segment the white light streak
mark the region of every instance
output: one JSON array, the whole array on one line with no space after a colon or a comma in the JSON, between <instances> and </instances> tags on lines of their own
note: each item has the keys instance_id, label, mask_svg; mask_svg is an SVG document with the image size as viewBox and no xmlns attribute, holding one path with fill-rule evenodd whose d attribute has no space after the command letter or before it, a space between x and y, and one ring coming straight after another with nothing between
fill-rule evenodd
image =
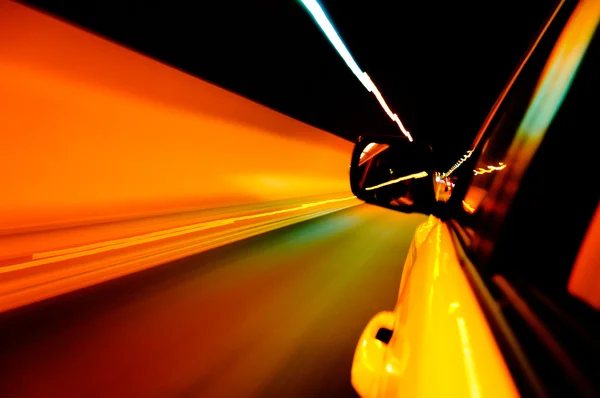
<instances>
[{"instance_id":1,"label":"white light streak","mask_svg":"<svg viewBox=\"0 0 600 398\"><path fill-rule=\"evenodd\" d=\"M368 91L374 94L379 103L386 113L398 126L403 134L412 142L413 138L409 131L405 128L398 115L391 111L380 92L366 72L363 72L353 58L335 29L327 17L320 5L316 0L302 0L303 4L312 15L319 26L353 73Z\"/></svg>"}]
</instances>

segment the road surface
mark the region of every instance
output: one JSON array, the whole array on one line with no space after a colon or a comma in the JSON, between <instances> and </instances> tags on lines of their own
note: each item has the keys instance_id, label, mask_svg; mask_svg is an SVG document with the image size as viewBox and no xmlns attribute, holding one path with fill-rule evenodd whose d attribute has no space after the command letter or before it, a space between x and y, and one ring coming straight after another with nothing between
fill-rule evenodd
<instances>
[{"instance_id":1,"label":"road surface","mask_svg":"<svg viewBox=\"0 0 600 398\"><path fill-rule=\"evenodd\" d=\"M420 215L407 215L366 205L354 207L198 254L145 271L9 312L0 315L0 397L266 397L354 397L349 375L354 348L366 323L376 312L394 307L403 263L414 230L425 218Z\"/></svg>"}]
</instances>

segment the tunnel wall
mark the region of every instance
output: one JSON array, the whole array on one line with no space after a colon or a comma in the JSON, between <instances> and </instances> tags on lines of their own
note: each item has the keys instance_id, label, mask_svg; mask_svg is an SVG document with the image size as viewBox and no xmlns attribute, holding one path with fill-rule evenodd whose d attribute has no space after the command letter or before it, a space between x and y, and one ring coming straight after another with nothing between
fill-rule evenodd
<instances>
[{"instance_id":1,"label":"tunnel wall","mask_svg":"<svg viewBox=\"0 0 600 398\"><path fill-rule=\"evenodd\" d=\"M349 193L348 174L351 143L97 36L20 4L0 1L0 85L1 89L0 146L0 234L179 211L268 201L341 192Z\"/></svg>"}]
</instances>

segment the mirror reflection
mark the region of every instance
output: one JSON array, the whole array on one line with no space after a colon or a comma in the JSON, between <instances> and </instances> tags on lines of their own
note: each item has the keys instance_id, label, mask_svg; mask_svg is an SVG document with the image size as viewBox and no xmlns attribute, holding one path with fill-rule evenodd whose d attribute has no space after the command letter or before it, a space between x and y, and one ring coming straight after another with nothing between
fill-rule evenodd
<instances>
[{"instance_id":1,"label":"mirror reflection","mask_svg":"<svg viewBox=\"0 0 600 398\"><path fill-rule=\"evenodd\" d=\"M358 145L356 149L358 154L351 169L351 180L355 194L361 199L389 207L400 207L408 210L413 207L422 205L433 198L433 179L431 163L431 149L427 146L400 140L396 142L371 140Z\"/></svg>"}]
</instances>

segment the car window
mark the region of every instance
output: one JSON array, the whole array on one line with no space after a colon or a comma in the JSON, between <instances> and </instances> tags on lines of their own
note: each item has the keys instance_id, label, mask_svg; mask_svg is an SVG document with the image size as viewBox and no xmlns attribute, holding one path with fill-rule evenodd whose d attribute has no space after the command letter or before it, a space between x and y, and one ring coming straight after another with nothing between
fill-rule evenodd
<instances>
[{"instance_id":1,"label":"car window","mask_svg":"<svg viewBox=\"0 0 600 398\"><path fill-rule=\"evenodd\" d=\"M594 179L598 156L595 137L600 131L597 96L600 89L600 35L596 29L600 20L600 2L585 1L580 3L556 45L536 87L536 93L503 159L506 169L486 174L495 174L479 207L479 218L473 226L476 235L469 257L477 259L477 269L488 282L510 327L534 370L546 386L550 396L597 396L600 392L600 382L597 378L597 371L600 367L600 347L597 340L600 330L599 297L596 292L600 266L598 212L600 190ZM490 155L485 158L489 148L482 151L481 161L500 160Z\"/></svg>"},{"instance_id":2,"label":"car window","mask_svg":"<svg viewBox=\"0 0 600 398\"><path fill-rule=\"evenodd\" d=\"M478 146L454 168L460 175L450 200L453 218L450 223L467 255L465 270L483 285L490 299L481 299L519 388L533 393L524 396L575 397L600 396L600 379L596 376L600 365L600 322L598 282L600 275L599 187L596 183L597 155L596 137L600 130L599 108L597 98L600 87L600 35L597 31L600 14L600 1L582 1L562 9L536 48L488 125ZM466 174L470 183L466 186L460 185ZM474 291L482 288L474 282Z\"/></svg>"},{"instance_id":3,"label":"car window","mask_svg":"<svg viewBox=\"0 0 600 398\"><path fill-rule=\"evenodd\" d=\"M466 234L467 245L471 253L475 256L481 246L486 246L484 251L488 252L492 247L490 233L499 227L502 222L502 218L497 218L496 199L490 195L490 190L494 182L503 176L512 166L507 159L509 149L514 139L519 126L529 106L541 73L564 26L570 14L572 7L563 6L556 14L540 40L536 44L531 54L515 80L513 85L490 122L483 138L474 152L474 159L470 162L465 162L463 167L471 169L470 183L461 202L462 211L457 219ZM497 193L505 198L504 203L508 203L507 198L515 192L504 191Z\"/></svg>"},{"instance_id":4,"label":"car window","mask_svg":"<svg viewBox=\"0 0 600 398\"><path fill-rule=\"evenodd\" d=\"M513 190L509 212L504 212L503 229L495 241L496 246L492 261L497 268L492 271L536 287L550 296L567 294L567 290L592 307L598 307L598 302L582 282L582 275L596 275L590 261L600 266L600 257L596 258L589 242L595 242L598 238L594 232L600 191L594 173L597 167L597 148L594 144L596 135L600 132L597 95L600 90L600 77L597 72L600 67L600 33L595 29L600 21L600 4L595 11L597 20L586 22L593 28L588 31L575 31L570 38L570 49L553 54L554 63L562 65L548 69L561 70L550 76L546 73L546 79L552 82L548 90L539 89L537 96L551 102L553 98L559 98L560 104L546 130L538 137L531 130L521 142L516 141L520 153L533 153L532 159L519 182L518 189L507 179L499 182L506 184L500 189L493 183L490 193L496 197L496 205L507 206L502 200L502 192ZM510 172L510 158L519 162L519 157L510 157L505 161L508 165L504 171ZM587 16L582 15L579 30L584 30ZM533 113L546 114L541 105ZM539 147L530 150L539 140ZM497 211L498 206L489 212Z\"/></svg>"}]
</instances>

